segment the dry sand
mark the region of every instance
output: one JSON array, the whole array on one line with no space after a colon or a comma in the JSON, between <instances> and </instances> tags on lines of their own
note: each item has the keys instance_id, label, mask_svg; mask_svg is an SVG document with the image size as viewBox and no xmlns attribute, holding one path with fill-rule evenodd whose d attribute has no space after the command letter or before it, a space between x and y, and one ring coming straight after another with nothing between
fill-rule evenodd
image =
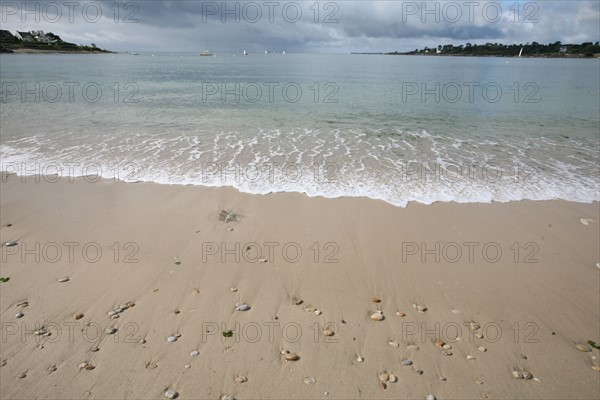
<instances>
[{"instance_id":1,"label":"dry sand","mask_svg":"<svg viewBox=\"0 0 600 400\"><path fill-rule=\"evenodd\" d=\"M249 195L230 189L82 181L37 182L10 176L1 183L1 242L17 241L17 246L3 247L0 275L11 279L0 284L2 335L0 362L0 398L5 399L44 398L62 399L163 398L168 387L185 399L218 399L227 394L237 399L400 399L424 399L431 393L438 399L587 399L600 398L599 351L581 352L575 345L600 340L600 290L598 205L557 201L498 204L412 204L405 209L366 199L322 199L295 194ZM106 314L127 301L136 303L113 320ZM384 370L399 377L382 389L378 376ZM218 219L221 209L236 212L236 220L225 223ZM453 345L449 357L434 342L439 339ZM299 361L283 361L282 350L298 353ZM514 370L533 373L534 379L514 379ZM478 322L483 338L477 338L467 323ZM238 301L251 305L250 311L234 311ZM369 319L377 309L383 310L383 322ZM51 336L34 335L44 325ZM329 338L321 333L327 326L336 333ZM112 336L104 332L110 325L119 328ZM78 368L83 361L96 367L92 370ZM300 306L291 304L292 296L304 300ZM222 330L232 330L233 337L223 338ZM26 308L14 306L24 299L30 303ZM171 335L180 335L174 344L165 340ZM310 306L322 311L321 315L306 311ZM236 376L247 376L247 382L236 383ZM71 280L62 284L56 280L67 275ZM428 307L419 313L413 303ZM400 364L408 358L413 365Z\"/></svg>"}]
</instances>

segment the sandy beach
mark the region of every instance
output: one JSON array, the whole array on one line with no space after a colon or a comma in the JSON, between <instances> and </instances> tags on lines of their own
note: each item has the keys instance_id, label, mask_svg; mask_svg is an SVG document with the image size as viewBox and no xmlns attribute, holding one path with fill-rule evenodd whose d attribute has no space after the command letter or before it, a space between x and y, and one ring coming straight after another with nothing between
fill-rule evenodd
<instances>
[{"instance_id":1,"label":"sandy beach","mask_svg":"<svg viewBox=\"0 0 600 400\"><path fill-rule=\"evenodd\" d=\"M399 208L376 200L309 198L300 194L248 195L232 189L103 181L25 178L3 175L0 191L2 258L0 276L10 279L0 284L2 334L0 396L4 399L42 398L139 399L164 398L167 390L184 399L221 399L225 394L237 399L425 399L429 394L438 399L598 399L600 355L587 341L600 342L599 205L558 201L475 204L440 203Z\"/></svg>"}]
</instances>

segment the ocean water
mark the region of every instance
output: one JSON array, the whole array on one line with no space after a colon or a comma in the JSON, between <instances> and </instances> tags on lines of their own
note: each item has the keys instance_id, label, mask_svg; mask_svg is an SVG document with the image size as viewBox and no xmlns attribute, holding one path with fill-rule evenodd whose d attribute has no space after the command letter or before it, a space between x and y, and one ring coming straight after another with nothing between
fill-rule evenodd
<instances>
[{"instance_id":1,"label":"ocean water","mask_svg":"<svg viewBox=\"0 0 600 400\"><path fill-rule=\"evenodd\" d=\"M28 175L48 174L98 176L125 181L150 181L165 184L187 184L211 186L231 186L248 193L297 192L333 198L342 196L367 197L403 206L413 201L429 204L437 201L476 202L561 199L586 203L600 199L600 60L424 57L370 55L253 54L248 56L225 54L205 58L191 53L136 55L0 55L0 159L2 170Z\"/></svg>"}]
</instances>

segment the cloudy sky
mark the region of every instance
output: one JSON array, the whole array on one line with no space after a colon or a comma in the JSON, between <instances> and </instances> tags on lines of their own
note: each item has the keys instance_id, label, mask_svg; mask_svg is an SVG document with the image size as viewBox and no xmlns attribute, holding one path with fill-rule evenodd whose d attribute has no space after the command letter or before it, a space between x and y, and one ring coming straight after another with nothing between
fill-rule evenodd
<instances>
[{"instance_id":1,"label":"cloudy sky","mask_svg":"<svg viewBox=\"0 0 600 400\"><path fill-rule=\"evenodd\" d=\"M518 44L536 41L544 44L556 42L575 43L600 41L600 1L515 1L326 1L282 1L272 0L244 1L197 1L193 0L161 1L72 0L12 1L0 0L1 30L41 30L54 32L67 41L82 44L94 43L100 47L116 51L197 51L205 49L205 36L216 53L249 51L254 52L275 51L337 53L352 52L404 51L443 44L455 44L497 42Z\"/></svg>"}]
</instances>

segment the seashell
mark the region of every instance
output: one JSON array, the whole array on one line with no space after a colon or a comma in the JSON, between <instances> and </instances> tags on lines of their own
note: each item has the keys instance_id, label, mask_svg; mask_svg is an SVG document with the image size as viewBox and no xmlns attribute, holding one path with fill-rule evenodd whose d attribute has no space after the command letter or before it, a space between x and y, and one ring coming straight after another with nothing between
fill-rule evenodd
<instances>
[{"instance_id":1,"label":"seashell","mask_svg":"<svg viewBox=\"0 0 600 400\"><path fill-rule=\"evenodd\" d=\"M117 328L113 327L108 327L110 328L107 328L105 332L110 335L113 334L117 332Z\"/></svg>"},{"instance_id":2,"label":"seashell","mask_svg":"<svg viewBox=\"0 0 600 400\"><path fill-rule=\"evenodd\" d=\"M420 375L424 374L423 373L423 370L422 369L418 369L414 372L416 373Z\"/></svg>"},{"instance_id":3,"label":"seashell","mask_svg":"<svg viewBox=\"0 0 600 400\"><path fill-rule=\"evenodd\" d=\"M177 336L173 335L171 336L170 336L166 339L167 341L173 343L171 342L176 342L177 340Z\"/></svg>"},{"instance_id":4,"label":"seashell","mask_svg":"<svg viewBox=\"0 0 600 400\"><path fill-rule=\"evenodd\" d=\"M596 372L600 372L600 366L591 366L593 370L598 371Z\"/></svg>"},{"instance_id":5,"label":"seashell","mask_svg":"<svg viewBox=\"0 0 600 400\"><path fill-rule=\"evenodd\" d=\"M457 314L461 314L461 311L457 309L452 309L452 313Z\"/></svg>"},{"instance_id":6,"label":"seashell","mask_svg":"<svg viewBox=\"0 0 600 400\"><path fill-rule=\"evenodd\" d=\"M61 277L63 278L59 278L58 281L59 283L63 283L68 281L71 279L68 277Z\"/></svg>"},{"instance_id":7,"label":"seashell","mask_svg":"<svg viewBox=\"0 0 600 400\"><path fill-rule=\"evenodd\" d=\"M327 329L326 329L323 331L323 335L326 336L333 336L334 334L333 330Z\"/></svg>"},{"instance_id":8,"label":"seashell","mask_svg":"<svg viewBox=\"0 0 600 400\"><path fill-rule=\"evenodd\" d=\"M417 309L419 312L423 312L427 311L427 307L423 305L415 304L413 304L413 307Z\"/></svg>"},{"instance_id":9,"label":"seashell","mask_svg":"<svg viewBox=\"0 0 600 400\"><path fill-rule=\"evenodd\" d=\"M439 347L443 347L445 344L446 343L442 340L438 340L434 343Z\"/></svg>"},{"instance_id":10,"label":"seashell","mask_svg":"<svg viewBox=\"0 0 600 400\"><path fill-rule=\"evenodd\" d=\"M235 378L235 382L240 383L244 383L248 381L247 377L243 376L239 376Z\"/></svg>"},{"instance_id":11,"label":"seashell","mask_svg":"<svg viewBox=\"0 0 600 400\"><path fill-rule=\"evenodd\" d=\"M7 363L6 359L2 360L0 362L0 367L2 367L6 365Z\"/></svg>"},{"instance_id":12,"label":"seashell","mask_svg":"<svg viewBox=\"0 0 600 400\"><path fill-rule=\"evenodd\" d=\"M485 352L488 350L483 346L482 346L477 349L481 352Z\"/></svg>"},{"instance_id":13,"label":"seashell","mask_svg":"<svg viewBox=\"0 0 600 400\"><path fill-rule=\"evenodd\" d=\"M413 364L411 360L405 359L406 360L402 360L401 363L404 366L409 366Z\"/></svg>"},{"instance_id":14,"label":"seashell","mask_svg":"<svg viewBox=\"0 0 600 400\"><path fill-rule=\"evenodd\" d=\"M432 394L428 394L426 398L426 400L436 400L436 397Z\"/></svg>"},{"instance_id":15,"label":"seashell","mask_svg":"<svg viewBox=\"0 0 600 400\"><path fill-rule=\"evenodd\" d=\"M440 381L445 381L448 379L446 377L442 376L439 377Z\"/></svg>"},{"instance_id":16,"label":"seashell","mask_svg":"<svg viewBox=\"0 0 600 400\"><path fill-rule=\"evenodd\" d=\"M23 300L25 301L22 301L18 303L17 303L15 307L27 307L29 304L27 300Z\"/></svg>"},{"instance_id":17,"label":"seashell","mask_svg":"<svg viewBox=\"0 0 600 400\"><path fill-rule=\"evenodd\" d=\"M199 352L196 350L195 350L191 352L190 355L190 356L195 357L199 355Z\"/></svg>"},{"instance_id":18,"label":"seashell","mask_svg":"<svg viewBox=\"0 0 600 400\"><path fill-rule=\"evenodd\" d=\"M393 383L397 382L398 380L398 379L395 375L391 374L389 376L389 381Z\"/></svg>"},{"instance_id":19,"label":"seashell","mask_svg":"<svg viewBox=\"0 0 600 400\"><path fill-rule=\"evenodd\" d=\"M379 380L382 382L387 382L389 379L389 374L385 372L383 372L379 374Z\"/></svg>"},{"instance_id":20,"label":"seashell","mask_svg":"<svg viewBox=\"0 0 600 400\"><path fill-rule=\"evenodd\" d=\"M482 385L484 382L482 380L478 380L477 379L476 384Z\"/></svg>"},{"instance_id":21,"label":"seashell","mask_svg":"<svg viewBox=\"0 0 600 400\"><path fill-rule=\"evenodd\" d=\"M441 347L445 350L449 350L452 349L452 346L449 344L445 344Z\"/></svg>"},{"instance_id":22,"label":"seashell","mask_svg":"<svg viewBox=\"0 0 600 400\"><path fill-rule=\"evenodd\" d=\"M145 344L146 343L146 339L145 338L141 338L143 339L140 339L139 343L141 344Z\"/></svg>"},{"instance_id":23,"label":"seashell","mask_svg":"<svg viewBox=\"0 0 600 400\"><path fill-rule=\"evenodd\" d=\"M27 373L25 372L23 372L19 374L18 377L20 379L22 379L26 377L27 375Z\"/></svg>"},{"instance_id":24,"label":"seashell","mask_svg":"<svg viewBox=\"0 0 600 400\"><path fill-rule=\"evenodd\" d=\"M9 242L5 242L4 245L6 247L12 247L17 246L17 242L15 241L11 241Z\"/></svg>"},{"instance_id":25,"label":"seashell","mask_svg":"<svg viewBox=\"0 0 600 400\"><path fill-rule=\"evenodd\" d=\"M373 297L372 300L373 303L380 303L381 301L382 300L376 297Z\"/></svg>"},{"instance_id":26,"label":"seashell","mask_svg":"<svg viewBox=\"0 0 600 400\"><path fill-rule=\"evenodd\" d=\"M300 359L300 357L295 353L288 353L284 355L284 359L287 361L296 361Z\"/></svg>"},{"instance_id":27,"label":"seashell","mask_svg":"<svg viewBox=\"0 0 600 400\"><path fill-rule=\"evenodd\" d=\"M477 331L476 333L475 331L475 337L480 338L478 339L483 339L483 337L484 337L482 332L481 331Z\"/></svg>"},{"instance_id":28,"label":"seashell","mask_svg":"<svg viewBox=\"0 0 600 400\"><path fill-rule=\"evenodd\" d=\"M371 319L375 321L380 321L384 320L385 317L384 316L381 312L376 312L370 316Z\"/></svg>"},{"instance_id":29,"label":"seashell","mask_svg":"<svg viewBox=\"0 0 600 400\"><path fill-rule=\"evenodd\" d=\"M99 347L98 346L94 346L90 348L90 351L95 352L99 351Z\"/></svg>"},{"instance_id":30,"label":"seashell","mask_svg":"<svg viewBox=\"0 0 600 400\"><path fill-rule=\"evenodd\" d=\"M250 310L251 306L245 303L236 303L236 310L239 311L245 311Z\"/></svg>"},{"instance_id":31,"label":"seashell","mask_svg":"<svg viewBox=\"0 0 600 400\"><path fill-rule=\"evenodd\" d=\"M315 310L314 313L314 314L318 316L322 314L323 313L319 310Z\"/></svg>"},{"instance_id":32,"label":"seashell","mask_svg":"<svg viewBox=\"0 0 600 400\"><path fill-rule=\"evenodd\" d=\"M297 297L292 297L291 302L292 305L299 305L303 303L303 300L301 299L295 298Z\"/></svg>"},{"instance_id":33,"label":"seashell","mask_svg":"<svg viewBox=\"0 0 600 400\"><path fill-rule=\"evenodd\" d=\"M117 314L117 312L113 310L110 311L106 314L110 317L111 317Z\"/></svg>"},{"instance_id":34,"label":"seashell","mask_svg":"<svg viewBox=\"0 0 600 400\"><path fill-rule=\"evenodd\" d=\"M42 335L46 335L48 332L46 328L43 327L39 330L34 331L34 335L40 336Z\"/></svg>"},{"instance_id":35,"label":"seashell","mask_svg":"<svg viewBox=\"0 0 600 400\"><path fill-rule=\"evenodd\" d=\"M405 312L399 311L395 314L401 317L403 317L407 314L403 313Z\"/></svg>"},{"instance_id":36,"label":"seashell","mask_svg":"<svg viewBox=\"0 0 600 400\"><path fill-rule=\"evenodd\" d=\"M113 315L109 318L113 319L117 319L121 317L117 314Z\"/></svg>"},{"instance_id":37,"label":"seashell","mask_svg":"<svg viewBox=\"0 0 600 400\"><path fill-rule=\"evenodd\" d=\"M308 385L311 384L315 384L316 382L316 378L315 378L311 376L304 378L304 383Z\"/></svg>"},{"instance_id":38,"label":"seashell","mask_svg":"<svg viewBox=\"0 0 600 400\"><path fill-rule=\"evenodd\" d=\"M473 360L477 358L471 355L467 355L466 358L468 360Z\"/></svg>"},{"instance_id":39,"label":"seashell","mask_svg":"<svg viewBox=\"0 0 600 400\"><path fill-rule=\"evenodd\" d=\"M392 341L388 343L391 346L397 348L399 348L400 344L397 342Z\"/></svg>"},{"instance_id":40,"label":"seashell","mask_svg":"<svg viewBox=\"0 0 600 400\"><path fill-rule=\"evenodd\" d=\"M174 399L178 397L178 393L175 391L171 389L169 389L165 391L164 394L165 397L170 399Z\"/></svg>"},{"instance_id":41,"label":"seashell","mask_svg":"<svg viewBox=\"0 0 600 400\"><path fill-rule=\"evenodd\" d=\"M235 398L233 396L229 395L223 395L221 398L221 400L235 400Z\"/></svg>"},{"instance_id":42,"label":"seashell","mask_svg":"<svg viewBox=\"0 0 600 400\"><path fill-rule=\"evenodd\" d=\"M580 221L583 225L588 226L589 226L591 222L592 223L597 222L593 219L580 219Z\"/></svg>"},{"instance_id":43,"label":"seashell","mask_svg":"<svg viewBox=\"0 0 600 400\"><path fill-rule=\"evenodd\" d=\"M480 324L477 322L470 322L469 325L470 329L474 331L478 330L480 328Z\"/></svg>"},{"instance_id":44,"label":"seashell","mask_svg":"<svg viewBox=\"0 0 600 400\"><path fill-rule=\"evenodd\" d=\"M523 371L523 373L522 374L524 379L529 380L533 379L533 374L531 372L527 371Z\"/></svg>"},{"instance_id":45,"label":"seashell","mask_svg":"<svg viewBox=\"0 0 600 400\"><path fill-rule=\"evenodd\" d=\"M358 363L359 362L363 362L364 360L364 358L360 356L358 357L357 358Z\"/></svg>"},{"instance_id":46,"label":"seashell","mask_svg":"<svg viewBox=\"0 0 600 400\"><path fill-rule=\"evenodd\" d=\"M181 311L179 309L175 309L174 312L175 314L179 314Z\"/></svg>"},{"instance_id":47,"label":"seashell","mask_svg":"<svg viewBox=\"0 0 600 400\"><path fill-rule=\"evenodd\" d=\"M522 373L516 370L513 370L512 373L513 377L517 379L523 379L524 377Z\"/></svg>"},{"instance_id":48,"label":"seashell","mask_svg":"<svg viewBox=\"0 0 600 400\"><path fill-rule=\"evenodd\" d=\"M79 364L79 369L91 370L95 369L95 366L92 365L87 362L82 362L84 363Z\"/></svg>"},{"instance_id":49,"label":"seashell","mask_svg":"<svg viewBox=\"0 0 600 400\"><path fill-rule=\"evenodd\" d=\"M80 313L76 314L75 313L74 318L75 320L79 320L83 318L84 316L84 314Z\"/></svg>"},{"instance_id":50,"label":"seashell","mask_svg":"<svg viewBox=\"0 0 600 400\"><path fill-rule=\"evenodd\" d=\"M54 365L51 366L46 370L50 373L55 372L57 369L58 368Z\"/></svg>"},{"instance_id":51,"label":"seashell","mask_svg":"<svg viewBox=\"0 0 600 400\"><path fill-rule=\"evenodd\" d=\"M238 290L238 288L237 287L234 287L230 288L230 291L233 292L237 292Z\"/></svg>"},{"instance_id":52,"label":"seashell","mask_svg":"<svg viewBox=\"0 0 600 400\"><path fill-rule=\"evenodd\" d=\"M189 364L187 364L183 367L186 369L187 369L191 368L191 365Z\"/></svg>"},{"instance_id":53,"label":"seashell","mask_svg":"<svg viewBox=\"0 0 600 400\"><path fill-rule=\"evenodd\" d=\"M257 261L260 263L267 263L268 261L267 259L263 258L262 258Z\"/></svg>"},{"instance_id":54,"label":"seashell","mask_svg":"<svg viewBox=\"0 0 600 400\"><path fill-rule=\"evenodd\" d=\"M21 312L17 312L19 313L16 313L15 317L18 319L23 317L25 315Z\"/></svg>"},{"instance_id":55,"label":"seashell","mask_svg":"<svg viewBox=\"0 0 600 400\"><path fill-rule=\"evenodd\" d=\"M577 344L576 345L577 349L583 352L590 352L592 351L591 347L586 344L583 344L579 343Z\"/></svg>"},{"instance_id":56,"label":"seashell","mask_svg":"<svg viewBox=\"0 0 600 400\"><path fill-rule=\"evenodd\" d=\"M317 311L315 310L317 309L312 306L310 306L306 308L305 311L310 313L311 312Z\"/></svg>"},{"instance_id":57,"label":"seashell","mask_svg":"<svg viewBox=\"0 0 600 400\"><path fill-rule=\"evenodd\" d=\"M125 310L129 308L129 303L125 304L118 305L120 306L118 308L124 311Z\"/></svg>"}]
</instances>

